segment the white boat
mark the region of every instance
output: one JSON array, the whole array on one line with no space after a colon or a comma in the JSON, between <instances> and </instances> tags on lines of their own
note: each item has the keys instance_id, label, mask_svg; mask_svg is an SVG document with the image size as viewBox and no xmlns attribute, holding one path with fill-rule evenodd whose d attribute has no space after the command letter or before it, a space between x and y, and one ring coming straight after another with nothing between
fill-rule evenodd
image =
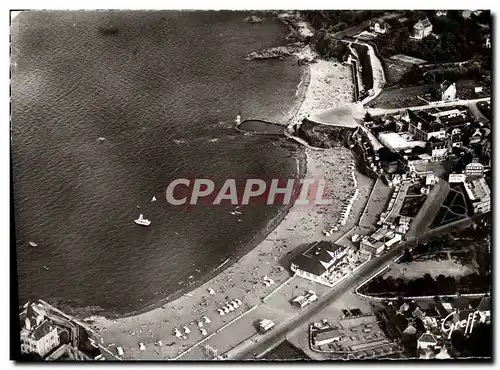
<instances>
[{"instance_id":1,"label":"white boat","mask_svg":"<svg viewBox=\"0 0 500 370\"><path fill-rule=\"evenodd\" d=\"M151 224L151 221L147 219L143 218L143 214L140 214L138 219L134 220L135 223L139 225L148 226Z\"/></svg>"},{"instance_id":2,"label":"white boat","mask_svg":"<svg viewBox=\"0 0 500 370\"><path fill-rule=\"evenodd\" d=\"M155 202L157 200L155 196L154 195L151 201L151 202Z\"/></svg>"},{"instance_id":3,"label":"white boat","mask_svg":"<svg viewBox=\"0 0 500 370\"><path fill-rule=\"evenodd\" d=\"M31 241L30 240L29 245L33 247L37 247L38 246L37 243Z\"/></svg>"}]
</instances>

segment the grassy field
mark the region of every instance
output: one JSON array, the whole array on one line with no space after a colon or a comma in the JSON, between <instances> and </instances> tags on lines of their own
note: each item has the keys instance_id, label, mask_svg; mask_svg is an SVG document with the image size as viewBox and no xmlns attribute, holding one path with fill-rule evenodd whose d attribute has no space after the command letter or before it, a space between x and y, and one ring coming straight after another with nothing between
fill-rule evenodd
<instances>
[{"instance_id":1,"label":"grassy field","mask_svg":"<svg viewBox=\"0 0 500 370\"><path fill-rule=\"evenodd\" d=\"M440 275L460 277L472 273L473 271L467 267L455 262L454 260L448 259L446 260L438 261L434 260L418 261L414 261L410 263L406 263L394 264L390 270L383 277L387 277L391 276L395 279L400 278L407 280L418 278L421 278L424 274L428 273L434 278Z\"/></svg>"},{"instance_id":2,"label":"grassy field","mask_svg":"<svg viewBox=\"0 0 500 370\"><path fill-rule=\"evenodd\" d=\"M402 108L412 106L418 106L427 105L428 103L424 96L430 92L432 88L436 88L436 85L423 85L421 86L415 86L402 88L398 86L389 87L383 90L382 93L373 100L367 105L368 107L389 109ZM419 98L420 95L423 99Z\"/></svg>"}]
</instances>

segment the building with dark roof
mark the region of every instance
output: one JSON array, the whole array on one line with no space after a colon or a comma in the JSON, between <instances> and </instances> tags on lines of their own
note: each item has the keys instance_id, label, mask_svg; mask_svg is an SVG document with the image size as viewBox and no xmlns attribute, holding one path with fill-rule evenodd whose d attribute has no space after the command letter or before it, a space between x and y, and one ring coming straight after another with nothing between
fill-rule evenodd
<instances>
[{"instance_id":1,"label":"building with dark roof","mask_svg":"<svg viewBox=\"0 0 500 370\"><path fill-rule=\"evenodd\" d=\"M345 247L326 241L317 241L310 244L307 250L294 258L291 263L291 270L298 276L311 280L319 282L324 278L329 268L346 255L347 250Z\"/></svg>"},{"instance_id":2,"label":"building with dark roof","mask_svg":"<svg viewBox=\"0 0 500 370\"><path fill-rule=\"evenodd\" d=\"M410 111L409 114L410 120L408 130L414 137L415 140L428 141L432 137L439 139L444 139L446 136L446 128L439 122L437 118L428 113L424 111L420 111L416 112Z\"/></svg>"},{"instance_id":3,"label":"building with dark roof","mask_svg":"<svg viewBox=\"0 0 500 370\"><path fill-rule=\"evenodd\" d=\"M419 349L423 349L434 348L438 344L438 340L436 336L434 334L430 333L424 333L418 338L417 343L417 348Z\"/></svg>"},{"instance_id":4,"label":"building with dark roof","mask_svg":"<svg viewBox=\"0 0 500 370\"><path fill-rule=\"evenodd\" d=\"M21 337L21 354L27 354L36 353L42 358L45 356L60 344L57 326L52 323L42 312L37 312L32 303L28 301L28 305L24 317L24 324L21 329L20 335Z\"/></svg>"}]
</instances>

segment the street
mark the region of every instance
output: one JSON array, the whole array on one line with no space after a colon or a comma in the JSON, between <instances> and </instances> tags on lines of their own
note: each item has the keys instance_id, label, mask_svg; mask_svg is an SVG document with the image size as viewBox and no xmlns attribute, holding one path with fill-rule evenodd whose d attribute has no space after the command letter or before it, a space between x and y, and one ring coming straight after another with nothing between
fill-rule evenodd
<instances>
[{"instance_id":1,"label":"street","mask_svg":"<svg viewBox=\"0 0 500 370\"><path fill-rule=\"evenodd\" d=\"M330 292L325 295L324 297L308 308L303 310L300 314L289 321L281 325L277 325L271 332L260 336L260 342L249 341L227 352L227 359L232 360L241 360L254 358L253 353L257 353L257 357L282 342L287 334L291 334L302 325L308 322L310 317L320 312L327 307L340 296L348 290L353 289L367 278L401 254L404 249L405 243L390 251L380 257L375 257L369 262L355 273L348 277Z\"/></svg>"}]
</instances>

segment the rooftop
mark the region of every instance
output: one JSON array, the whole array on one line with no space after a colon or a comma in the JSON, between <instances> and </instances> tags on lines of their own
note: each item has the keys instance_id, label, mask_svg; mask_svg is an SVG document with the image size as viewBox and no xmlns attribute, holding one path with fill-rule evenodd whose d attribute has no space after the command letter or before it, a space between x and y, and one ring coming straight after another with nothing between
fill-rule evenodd
<instances>
[{"instance_id":1,"label":"rooftop","mask_svg":"<svg viewBox=\"0 0 500 370\"><path fill-rule=\"evenodd\" d=\"M430 19L426 18L425 19L418 21L414 26L414 28L420 29L421 28L426 28L432 25L429 20Z\"/></svg>"},{"instance_id":2,"label":"rooftop","mask_svg":"<svg viewBox=\"0 0 500 370\"><path fill-rule=\"evenodd\" d=\"M304 252L294 258L292 262L302 270L314 274L318 276L324 273L327 269L324 264L329 264L333 260L335 252L345 247L326 241L316 241L318 242L311 243L309 248Z\"/></svg>"},{"instance_id":3,"label":"rooftop","mask_svg":"<svg viewBox=\"0 0 500 370\"><path fill-rule=\"evenodd\" d=\"M432 334L430 333L423 333L418 340L420 342L431 343L435 344L438 342L436 337Z\"/></svg>"},{"instance_id":4,"label":"rooftop","mask_svg":"<svg viewBox=\"0 0 500 370\"><path fill-rule=\"evenodd\" d=\"M51 332L54 328L49 320L44 320L39 326L34 329L32 333L32 337L36 340L38 340L44 337Z\"/></svg>"}]
</instances>

